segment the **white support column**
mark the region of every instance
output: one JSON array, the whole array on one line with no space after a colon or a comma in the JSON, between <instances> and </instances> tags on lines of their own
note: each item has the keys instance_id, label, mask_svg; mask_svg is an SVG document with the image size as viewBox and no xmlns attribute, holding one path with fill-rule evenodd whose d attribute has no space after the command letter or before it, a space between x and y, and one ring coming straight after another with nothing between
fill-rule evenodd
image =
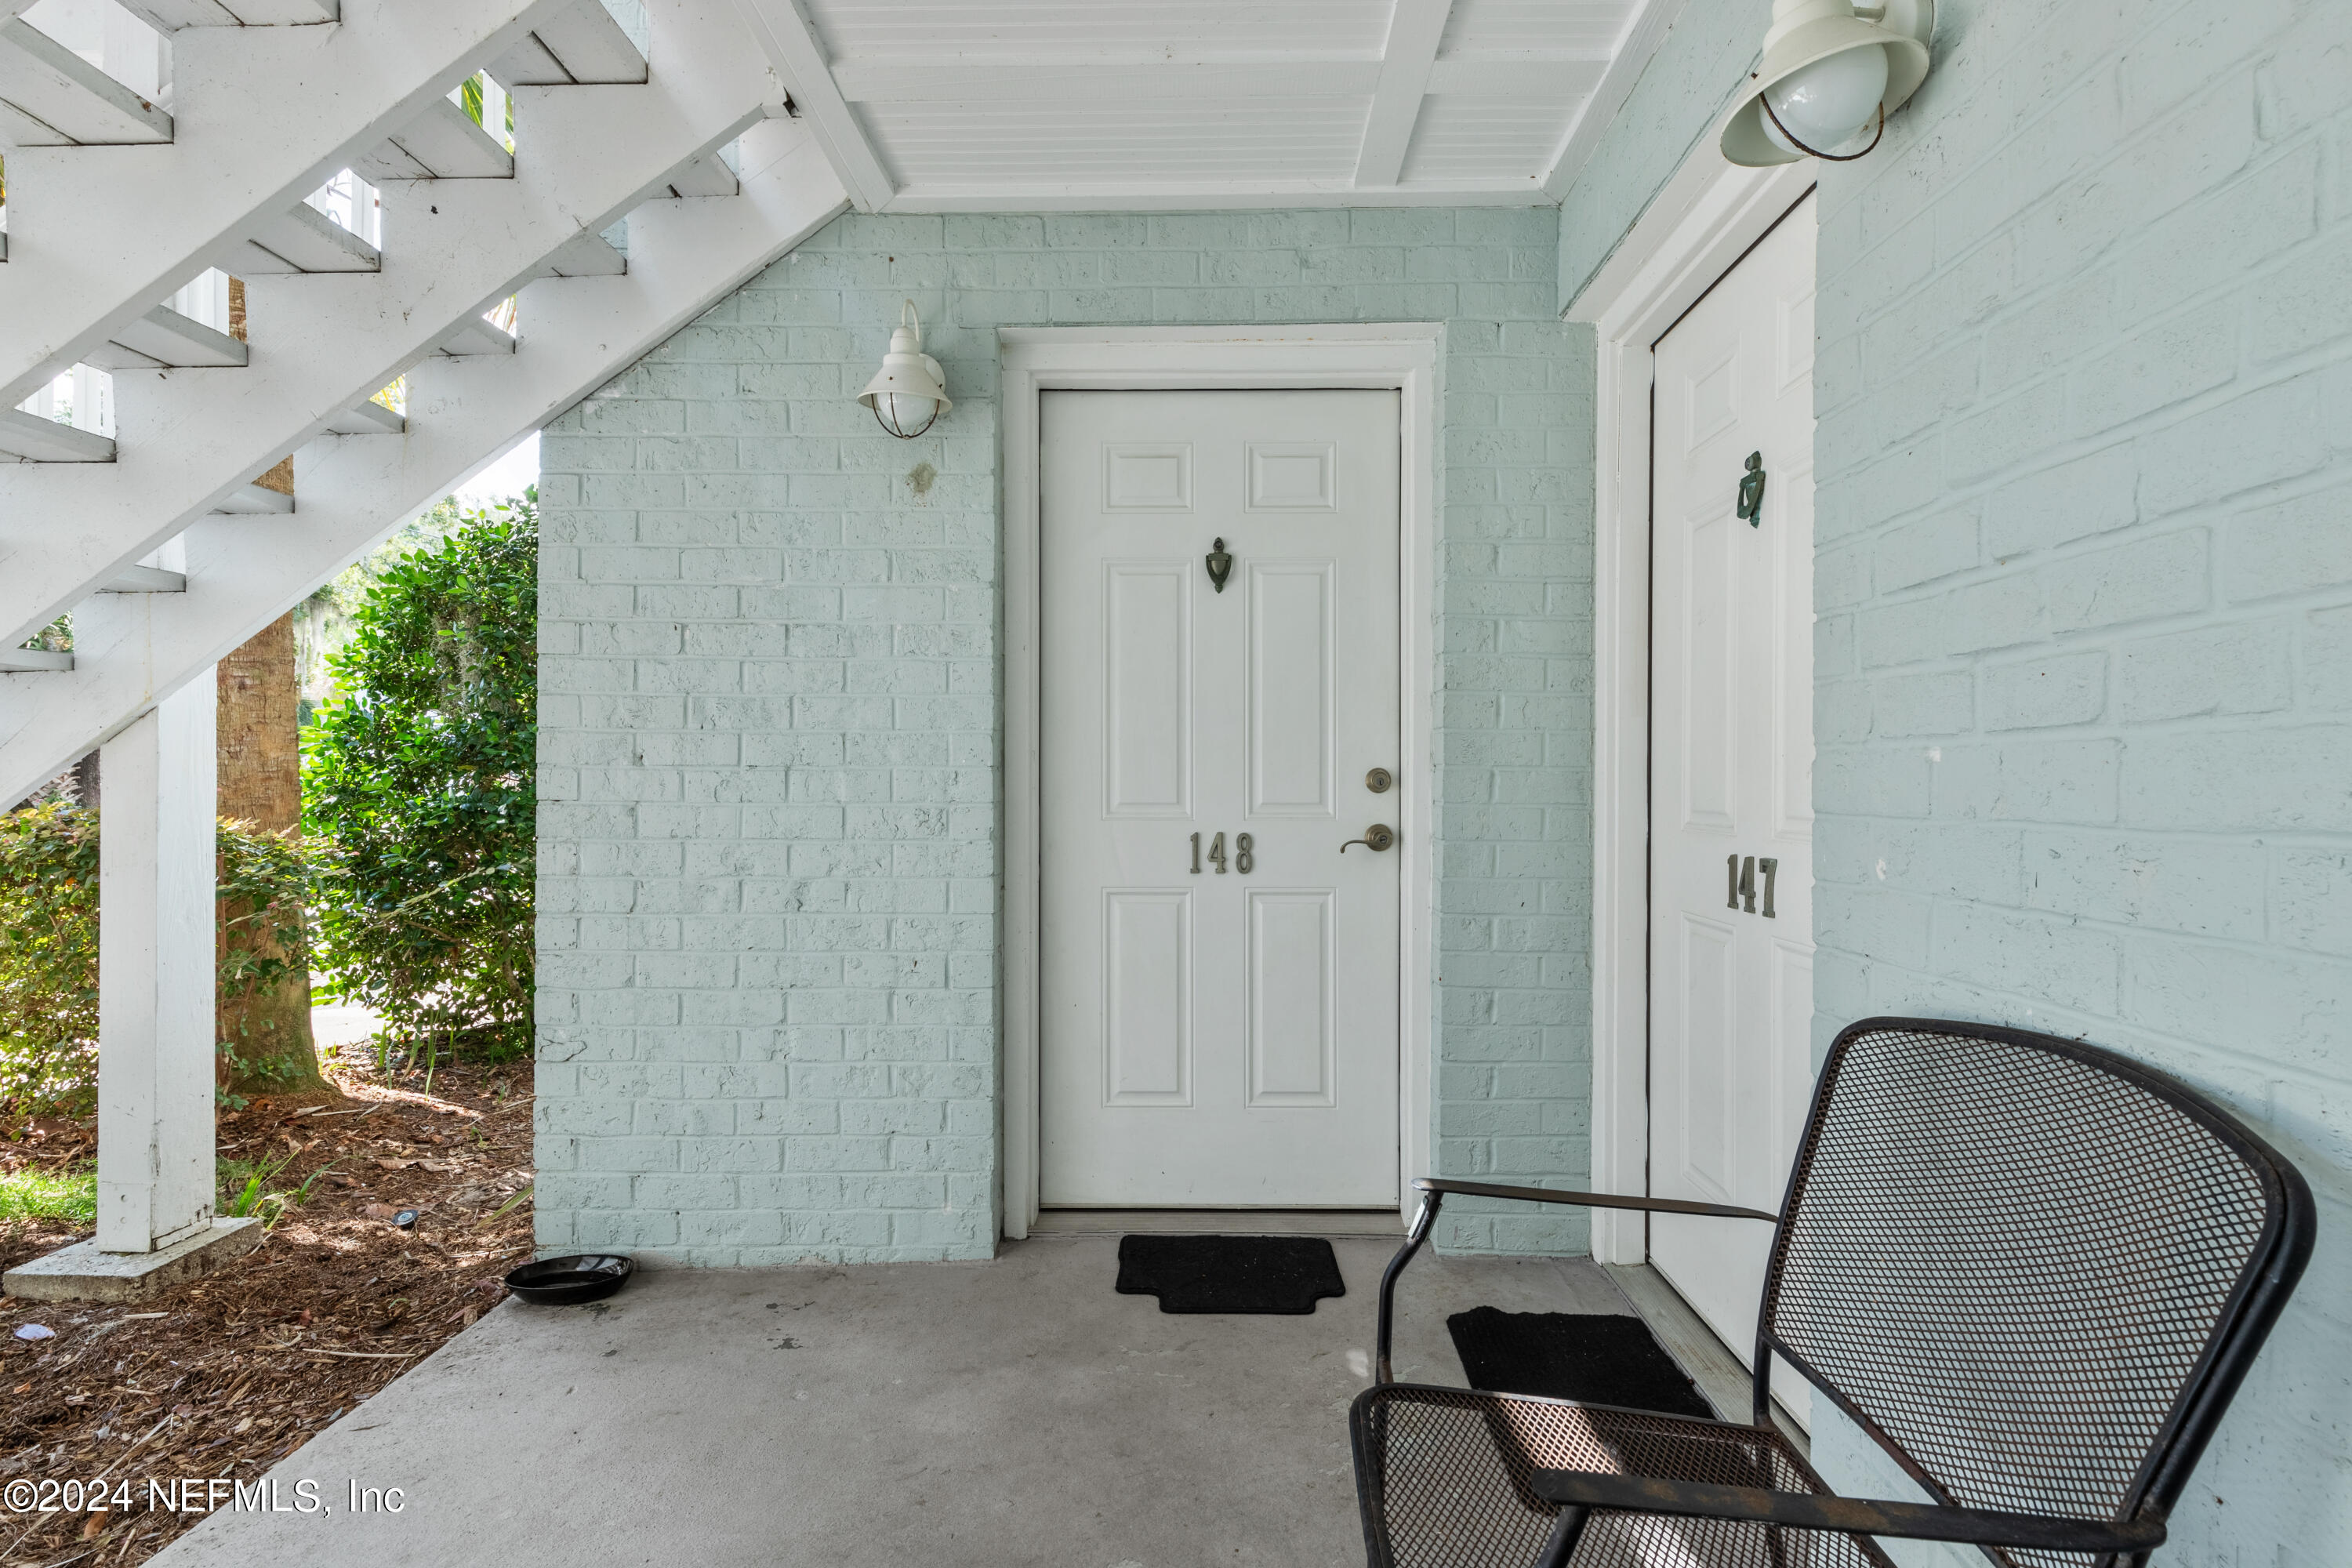
<instances>
[{"instance_id":1,"label":"white support column","mask_svg":"<svg viewBox=\"0 0 2352 1568\"><path fill-rule=\"evenodd\" d=\"M120 1255L153 1253L207 1230L213 1223L215 1136L215 950L216 768L216 684L200 676L105 743L101 755L105 791L101 834L98 1205L98 1250Z\"/></svg>"}]
</instances>

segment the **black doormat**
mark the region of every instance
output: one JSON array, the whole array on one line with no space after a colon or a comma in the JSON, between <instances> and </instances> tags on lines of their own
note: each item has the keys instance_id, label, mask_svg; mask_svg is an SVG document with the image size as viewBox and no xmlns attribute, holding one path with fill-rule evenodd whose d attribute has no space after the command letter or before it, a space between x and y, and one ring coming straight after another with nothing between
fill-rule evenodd
<instances>
[{"instance_id":1,"label":"black doormat","mask_svg":"<svg viewBox=\"0 0 2352 1568\"><path fill-rule=\"evenodd\" d=\"M1447 1323L1470 1387L1486 1392L1525 1394L1711 1419L1717 1415L1639 1317L1551 1313L1509 1313L1484 1306L1448 1317Z\"/></svg>"},{"instance_id":2,"label":"black doormat","mask_svg":"<svg viewBox=\"0 0 2352 1568\"><path fill-rule=\"evenodd\" d=\"M1346 1290L1330 1242L1321 1237L1292 1237L1128 1235L1120 1238L1118 1292L1157 1295L1162 1313L1312 1314L1319 1298L1345 1296Z\"/></svg>"}]
</instances>

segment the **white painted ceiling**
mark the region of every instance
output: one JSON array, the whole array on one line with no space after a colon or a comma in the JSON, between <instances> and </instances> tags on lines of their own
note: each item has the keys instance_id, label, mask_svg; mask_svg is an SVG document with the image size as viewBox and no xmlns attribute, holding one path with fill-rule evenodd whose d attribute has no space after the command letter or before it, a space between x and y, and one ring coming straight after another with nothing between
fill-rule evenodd
<instances>
[{"instance_id":1,"label":"white painted ceiling","mask_svg":"<svg viewBox=\"0 0 2352 1568\"><path fill-rule=\"evenodd\" d=\"M752 8L777 36L798 107L826 142L860 206L898 211L1103 210L1288 205L1544 204L1557 200L1647 60L1681 0L753 0Z\"/></svg>"}]
</instances>

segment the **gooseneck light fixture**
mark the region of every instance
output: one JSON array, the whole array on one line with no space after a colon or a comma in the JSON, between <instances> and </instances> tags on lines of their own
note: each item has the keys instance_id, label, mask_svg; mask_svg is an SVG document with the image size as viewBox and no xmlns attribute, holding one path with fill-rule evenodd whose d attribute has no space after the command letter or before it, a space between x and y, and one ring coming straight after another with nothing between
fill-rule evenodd
<instances>
[{"instance_id":1,"label":"gooseneck light fixture","mask_svg":"<svg viewBox=\"0 0 2352 1568\"><path fill-rule=\"evenodd\" d=\"M1934 0L1886 0L1883 5L1856 6L1852 0L1774 0L1773 20L1766 37L1762 61L1720 134L1721 152L1734 164L1759 167L1797 162L1806 155L1841 163L1864 157L1883 137L1885 117L1906 102L1928 73ZM1859 152L1842 153L1835 150L1869 132L1873 141Z\"/></svg>"},{"instance_id":2,"label":"gooseneck light fixture","mask_svg":"<svg viewBox=\"0 0 2352 1568\"><path fill-rule=\"evenodd\" d=\"M904 301L900 324L895 330L880 370L856 400L872 410L882 427L895 437L908 440L925 433L939 416L953 406L945 391L943 372L937 360L921 352L921 328L913 302Z\"/></svg>"}]
</instances>

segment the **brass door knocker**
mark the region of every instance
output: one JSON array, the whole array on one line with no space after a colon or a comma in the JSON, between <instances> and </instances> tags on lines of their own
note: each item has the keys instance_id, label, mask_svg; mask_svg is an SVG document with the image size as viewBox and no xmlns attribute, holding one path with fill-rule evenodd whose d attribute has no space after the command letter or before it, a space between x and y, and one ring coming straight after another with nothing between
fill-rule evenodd
<instances>
[{"instance_id":1,"label":"brass door knocker","mask_svg":"<svg viewBox=\"0 0 2352 1568\"><path fill-rule=\"evenodd\" d=\"M1233 557L1225 549L1223 541L1221 537L1214 540L1214 549L1205 557L1207 570L1214 590L1222 595L1233 564Z\"/></svg>"},{"instance_id":2,"label":"brass door knocker","mask_svg":"<svg viewBox=\"0 0 2352 1568\"><path fill-rule=\"evenodd\" d=\"M1746 461L1746 472L1738 484L1737 518L1750 521L1751 527L1760 528L1760 511L1767 479L1762 464L1761 453L1752 452Z\"/></svg>"}]
</instances>

